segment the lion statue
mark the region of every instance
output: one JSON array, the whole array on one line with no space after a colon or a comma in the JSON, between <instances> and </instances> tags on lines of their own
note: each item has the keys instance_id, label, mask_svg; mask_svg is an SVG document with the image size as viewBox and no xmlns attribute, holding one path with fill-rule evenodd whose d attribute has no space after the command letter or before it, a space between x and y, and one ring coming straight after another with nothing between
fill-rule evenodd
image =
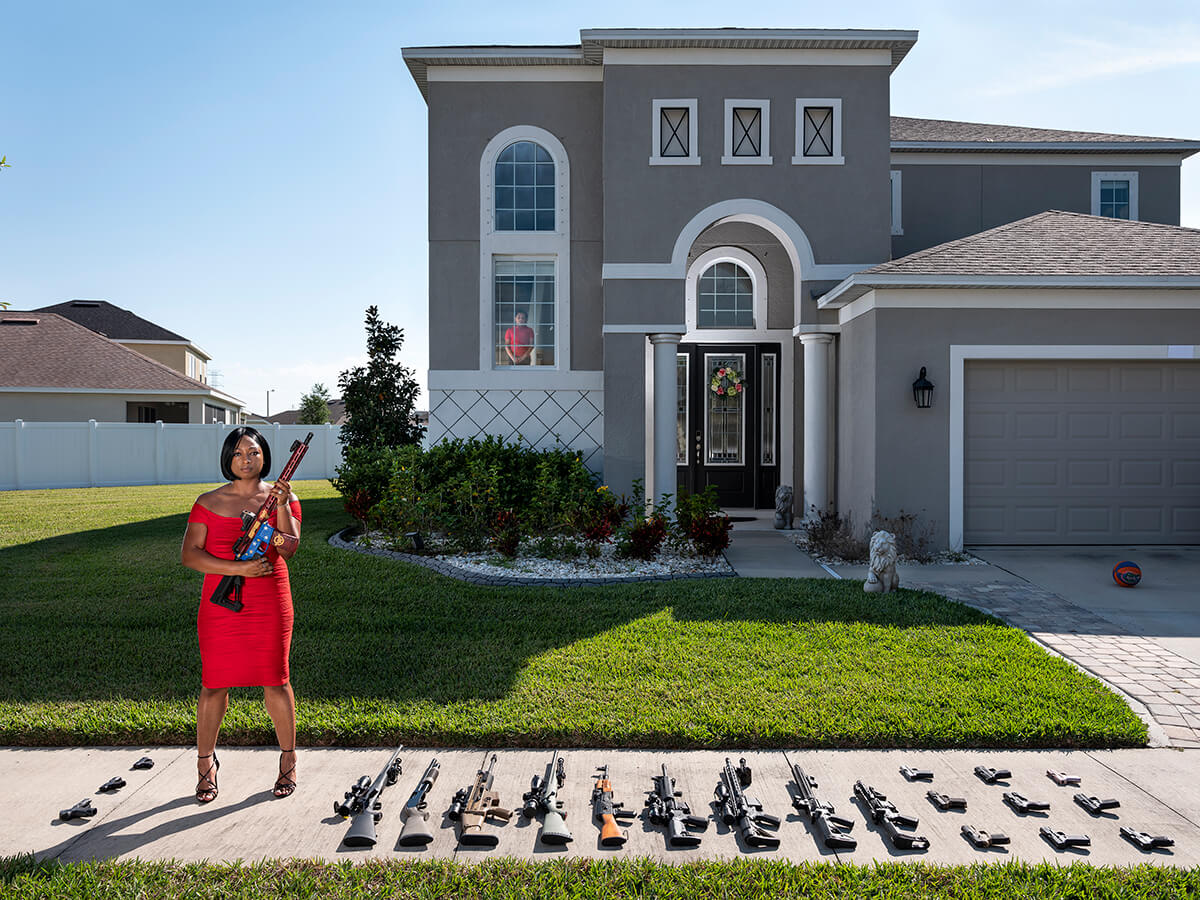
<instances>
[{"instance_id":1,"label":"lion statue","mask_svg":"<svg viewBox=\"0 0 1200 900\"><path fill-rule=\"evenodd\" d=\"M869 545L870 556L868 577L864 585L864 591L870 593L887 593L899 588L899 578L896 570L897 556L896 539L892 533L885 531L877 531L872 535Z\"/></svg>"},{"instance_id":2,"label":"lion statue","mask_svg":"<svg viewBox=\"0 0 1200 900\"><path fill-rule=\"evenodd\" d=\"M793 509L794 491L792 485L781 485L776 488L775 495L775 506L774 529L791 529L793 525Z\"/></svg>"}]
</instances>

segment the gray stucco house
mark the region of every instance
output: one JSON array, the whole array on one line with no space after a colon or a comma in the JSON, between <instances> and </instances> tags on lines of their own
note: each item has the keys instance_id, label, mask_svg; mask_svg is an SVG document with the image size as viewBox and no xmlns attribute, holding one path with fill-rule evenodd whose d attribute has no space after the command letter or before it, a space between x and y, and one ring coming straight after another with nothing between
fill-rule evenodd
<instances>
[{"instance_id":1,"label":"gray stucco house","mask_svg":"<svg viewBox=\"0 0 1200 900\"><path fill-rule=\"evenodd\" d=\"M583 30L578 45L546 47L424 47L404 49L404 58L429 107L430 440L488 433L578 449L615 491L643 478L651 495L716 483L726 508L770 508L778 483L795 485L797 512L834 507L865 523L872 511L919 513L946 546L992 543L1197 543L1200 531L1200 232L1179 227L1181 163L1200 148L1195 141L891 117L888 79L918 39L912 30ZM921 409L914 386L923 372L934 391Z\"/></svg>"}]
</instances>

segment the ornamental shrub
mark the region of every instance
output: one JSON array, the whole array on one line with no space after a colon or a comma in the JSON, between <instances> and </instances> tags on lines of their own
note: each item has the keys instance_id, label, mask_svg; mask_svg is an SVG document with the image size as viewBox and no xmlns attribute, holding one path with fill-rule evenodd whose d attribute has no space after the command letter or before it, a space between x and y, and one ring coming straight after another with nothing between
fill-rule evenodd
<instances>
[{"instance_id":1,"label":"ornamental shrub","mask_svg":"<svg viewBox=\"0 0 1200 900\"><path fill-rule=\"evenodd\" d=\"M658 554L662 544L668 533L669 522L665 516L656 511L638 521L633 523L619 542L617 548L617 556L631 558L647 561L653 560Z\"/></svg>"},{"instance_id":2,"label":"ornamental shrub","mask_svg":"<svg viewBox=\"0 0 1200 900\"><path fill-rule=\"evenodd\" d=\"M390 477L393 467L393 455L390 449L360 448L346 448L340 465L335 468L336 475L330 481L334 488L341 493L346 511L366 530L378 523L373 510L384 498L388 491Z\"/></svg>"}]
</instances>

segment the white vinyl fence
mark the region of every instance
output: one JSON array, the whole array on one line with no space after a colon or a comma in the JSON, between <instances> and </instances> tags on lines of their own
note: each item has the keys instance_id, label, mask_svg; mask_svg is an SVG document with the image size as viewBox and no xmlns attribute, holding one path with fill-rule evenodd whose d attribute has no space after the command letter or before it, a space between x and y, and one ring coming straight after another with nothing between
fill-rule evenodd
<instances>
[{"instance_id":1,"label":"white vinyl fence","mask_svg":"<svg viewBox=\"0 0 1200 900\"><path fill-rule=\"evenodd\" d=\"M111 423L94 421L54 423L17 421L0 423L0 490L216 482L225 480L220 473L219 456L226 435L235 425L217 424ZM313 433L309 448L293 480L331 478L341 459L340 426L264 425L255 427L266 437L272 453L272 469L267 478L278 474L289 457L291 443Z\"/></svg>"}]
</instances>

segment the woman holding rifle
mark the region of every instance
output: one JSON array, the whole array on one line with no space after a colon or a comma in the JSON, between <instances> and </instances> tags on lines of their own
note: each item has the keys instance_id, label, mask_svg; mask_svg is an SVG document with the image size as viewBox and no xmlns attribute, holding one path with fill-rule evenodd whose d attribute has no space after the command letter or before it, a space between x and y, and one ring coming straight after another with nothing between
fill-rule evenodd
<instances>
[{"instance_id":1,"label":"woman holding rifle","mask_svg":"<svg viewBox=\"0 0 1200 900\"><path fill-rule=\"evenodd\" d=\"M296 788L295 698L289 679L289 652L294 619L286 559L294 553L295 543L269 547L265 555L242 561L236 561L233 546L243 532L242 512L253 514L273 496L277 504L268 522L279 533L300 537L301 508L285 477L271 485L262 479L271 469L270 447L254 427L238 426L226 436L220 456L221 473L230 482L199 496L192 508L182 546L182 564L205 574L197 622L202 668L202 685L197 706L198 781L195 799L203 804L218 797L216 739L228 706L229 688L237 686L264 686L264 705L272 720L281 751L279 774L272 791L276 797L290 796ZM243 576L241 612L208 602L223 575Z\"/></svg>"}]
</instances>

